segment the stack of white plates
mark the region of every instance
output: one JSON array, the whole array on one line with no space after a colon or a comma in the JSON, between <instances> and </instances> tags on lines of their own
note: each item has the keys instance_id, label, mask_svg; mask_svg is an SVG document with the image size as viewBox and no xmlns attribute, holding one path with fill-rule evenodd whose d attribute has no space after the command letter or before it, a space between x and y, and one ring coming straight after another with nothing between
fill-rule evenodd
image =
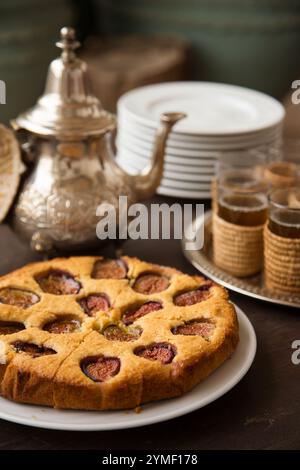
<instances>
[{"instance_id":1,"label":"stack of white plates","mask_svg":"<svg viewBox=\"0 0 300 470\"><path fill-rule=\"evenodd\" d=\"M144 168L149 162L161 113L176 111L185 112L187 117L175 125L169 136L166 152L163 178L157 192L164 195L191 198L210 198L210 184L215 172L216 161L221 156L226 158L226 154L240 153L243 159L249 150L249 158L254 149L267 152L277 147L281 139L282 123L284 116L284 108L278 101L257 91L230 85L202 82L173 82L147 86L135 89L122 96L118 103L118 132L117 143L119 164L128 172L135 173Z\"/></svg>"}]
</instances>

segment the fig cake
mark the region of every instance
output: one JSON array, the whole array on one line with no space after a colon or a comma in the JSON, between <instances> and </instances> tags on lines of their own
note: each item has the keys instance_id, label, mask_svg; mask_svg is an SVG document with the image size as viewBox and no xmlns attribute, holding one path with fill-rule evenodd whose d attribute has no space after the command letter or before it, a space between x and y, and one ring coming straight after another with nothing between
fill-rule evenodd
<instances>
[{"instance_id":1,"label":"fig cake","mask_svg":"<svg viewBox=\"0 0 300 470\"><path fill-rule=\"evenodd\" d=\"M101 410L133 408L147 402L179 396L191 389L209 375L232 355L238 343L238 324L234 307L229 301L227 291L211 281L199 276L190 276L171 268L152 264L133 258L110 259L99 257L72 257L31 264L0 278L0 395L18 402L50 406L63 409Z\"/></svg>"}]
</instances>

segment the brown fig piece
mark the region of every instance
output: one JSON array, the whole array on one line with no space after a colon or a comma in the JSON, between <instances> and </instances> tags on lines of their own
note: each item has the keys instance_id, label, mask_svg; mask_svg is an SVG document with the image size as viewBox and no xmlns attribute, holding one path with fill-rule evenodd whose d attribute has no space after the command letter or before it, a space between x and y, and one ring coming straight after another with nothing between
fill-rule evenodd
<instances>
[{"instance_id":1,"label":"brown fig piece","mask_svg":"<svg viewBox=\"0 0 300 470\"><path fill-rule=\"evenodd\" d=\"M0 335L5 335L12 334L16 333L25 329L25 325L22 323L18 322L14 322L0 321Z\"/></svg>"},{"instance_id":2,"label":"brown fig piece","mask_svg":"<svg viewBox=\"0 0 300 470\"><path fill-rule=\"evenodd\" d=\"M142 331L139 327L133 328L122 328L116 325L110 325L103 330L103 334L106 338L107 339L111 341L122 341L127 342L134 341L139 338L142 332Z\"/></svg>"},{"instance_id":3,"label":"brown fig piece","mask_svg":"<svg viewBox=\"0 0 300 470\"><path fill-rule=\"evenodd\" d=\"M105 258L96 261L93 268L92 272L91 277L95 279L125 279L127 275L127 267L123 260L119 259L111 259Z\"/></svg>"},{"instance_id":4,"label":"brown fig piece","mask_svg":"<svg viewBox=\"0 0 300 470\"><path fill-rule=\"evenodd\" d=\"M173 301L176 306L190 306L201 302L208 299L211 295L211 291L210 290L212 286L212 282L207 282L207 283L200 286L199 288L181 293L175 296Z\"/></svg>"},{"instance_id":5,"label":"brown fig piece","mask_svg":"<svg viewBox=\"0 0 300 470\"><path fill-rule=\"evenodd\" d=\"M123 321L125 325L129 325L131 324L138 319L154 311L156 311L162 309L162 306L160 302L153 301L149 301L138 307L125 312L122 318Z\"/></svg>"},{"instance_id":6,"label":"brown fig piece","mask_svg":"<svg viewBox=\"0 0 300 470\"><path fill-rule=\"evenodd\" d=\"M34 357L36 357L46 355L56 354L57 353L53 349L42 346L39 346L33 343L30 343L21 341L17 341L11 344L13 345L13 346L18 353L24 352Z\"/></svg>"},{"instance_id":7,"label":"brown fig piece","mask_svg":"<svg viewBox=\"0 0 300 470\"><path fill-rule=\"evenodd\" d=\"M0 303L6 304L14 306L21 308L26 309L37 303L40 299L38 295L30 291L17 288L7 287L0 290Z\"/></svg>"},{"instance_id":8,"label":"brown fig piece","mask_svg":"<svg viewBox=\"0 0 300 470\"><path fill-rule=\"evenodd\" d=\"M43 330L50 332L48 333L59 334L67 334L76 332L80 330L80 328L81 324L79 320L71 319L59 319L54 321L50 322L45 325L44 324Z\"/></svg>"},{"instance_id":9,"label":"brown fig piece","mask_svg":"<svg viewBox=\"0 0 300 470\"><path fill-rule=\"evenodd\" d=\"M40 274L35 278L38 283L43 291L50 294L57 295L73 295L78 293L81 288L81 284L69 273L64 271L58 270L50 270L45 273Z\"/></svg>"},{"instance_id":10,"label":"brown fig piece","mask_svg":"<svg viewBox=\"0 0 300 470\"><path fill-rule=\"evenodd\" d=\"M136 280L132 287L135 291L139 293L148 295L161 292L167 289L170 283L169 279L165 276L159 274L153 273L142 273Z\"/></svg>"},{"instance_id":11,"label":"brown fig piece","mask_svg":"<svg viewBox=\"0 0 300 470\"><path fill-rule=\"evenodd\" d=\"M151 360L158 360L163 364L167 364L171 363L174 358L176 354L176 348L172 345L168 343L162 343L154 343L147 346L141 346L135 349L134 354L143 358Z\"/></svg>"},{"instance_id":12,"label":"brown fig piece","mask_svg":"<svg viewBox=\"0 0 300 470\"><path fill-rule=\"evenodd\" d=\"M84 374L88 377L95 382L103 382L118 374L120 367L120 360L115 357L93 356L85 358L81 362L81 368Z\"/></svg>"},{"instance_id":13,"label":"brown fig piece","mask_svg":"<svg viewBox=\"0 0 300 470\"><path fill-rule=\"evenodd\" d=\"M95 316L98 312L103 311L105 312L109 310L110 306L110 302L106 294L91 294L86 297L79 300L78 302L81 307L86 314L91 317Z\"/></svg>"},{"instance_id":14,"label":"brown fig piece","mask_svg":"<svg viewBox=\"0 0 300 470\"><path fill-rule=\"evenodd\" d=\"M188 335L193 336L197 335L207 339L210 337L213 332L215 327L213 323L208 320L204 319L196 319L187 322L172 329L172 333L175 335Z\"/></svg>"}]
</instances>

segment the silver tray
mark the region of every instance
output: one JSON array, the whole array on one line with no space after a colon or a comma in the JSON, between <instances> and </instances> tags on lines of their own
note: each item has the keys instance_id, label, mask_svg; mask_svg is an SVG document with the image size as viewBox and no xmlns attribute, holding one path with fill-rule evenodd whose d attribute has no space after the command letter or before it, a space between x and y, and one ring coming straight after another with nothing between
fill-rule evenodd
<instances>
[{"instance_id":1,"label":"silver tray","mask_svg":"<svg viewBox=\"0 0 300 470\"><path fill-rule=\"evenodd\" d=\"M191 263L194 267L206 276L227 288L250 297L274 303L279 305L283 305L300 308L300 296L291 294L279 294L266 288L264 284L264 279L262 274L245 278L238 278L231 275L216 266L213 261L212 254L212 233L211 229L212 215L212 211L205 212L204 221L204 247L200 250L186 250L185 245L188 241L184 236L182 242L182 247L184 255Z\"/></svg>"}]
</instances>

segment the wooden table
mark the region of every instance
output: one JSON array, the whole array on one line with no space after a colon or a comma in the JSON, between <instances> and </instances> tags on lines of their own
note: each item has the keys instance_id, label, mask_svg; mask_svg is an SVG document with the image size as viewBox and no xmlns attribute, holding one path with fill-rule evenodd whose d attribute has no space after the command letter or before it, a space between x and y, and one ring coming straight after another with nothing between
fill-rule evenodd
<instances>
[{"instance_id":1,"label":"wooden table","mask_svg":"<svg viewBox=\"0 0 300 470\"><path fill-rule=\"evenodd\" d=\"M145 450L166 449L295 449L300 448L300 366L293 365L291 361L291 344L296 339L300 339L300 310L272 305L232 293L230 298L239 305L249 317L257 333L258 349L255 361L249 372L237 386L220 399L206 407L182 417L167 422L135 429L109 432L76 432L56 431L23 426L0 420L0 450L7 449L49 450L60 449L97 449L141 449ZM179 240L127 241L124 245L124 252L151 261L176 267L191 274L196 272L185 259L181 251ZM6 225L1 225L0 230L0 274L6 273L39 257L30 253L26 245L22 244ZM159 201L168 201L165 197Z\"/></svg>"}]
</instances>

